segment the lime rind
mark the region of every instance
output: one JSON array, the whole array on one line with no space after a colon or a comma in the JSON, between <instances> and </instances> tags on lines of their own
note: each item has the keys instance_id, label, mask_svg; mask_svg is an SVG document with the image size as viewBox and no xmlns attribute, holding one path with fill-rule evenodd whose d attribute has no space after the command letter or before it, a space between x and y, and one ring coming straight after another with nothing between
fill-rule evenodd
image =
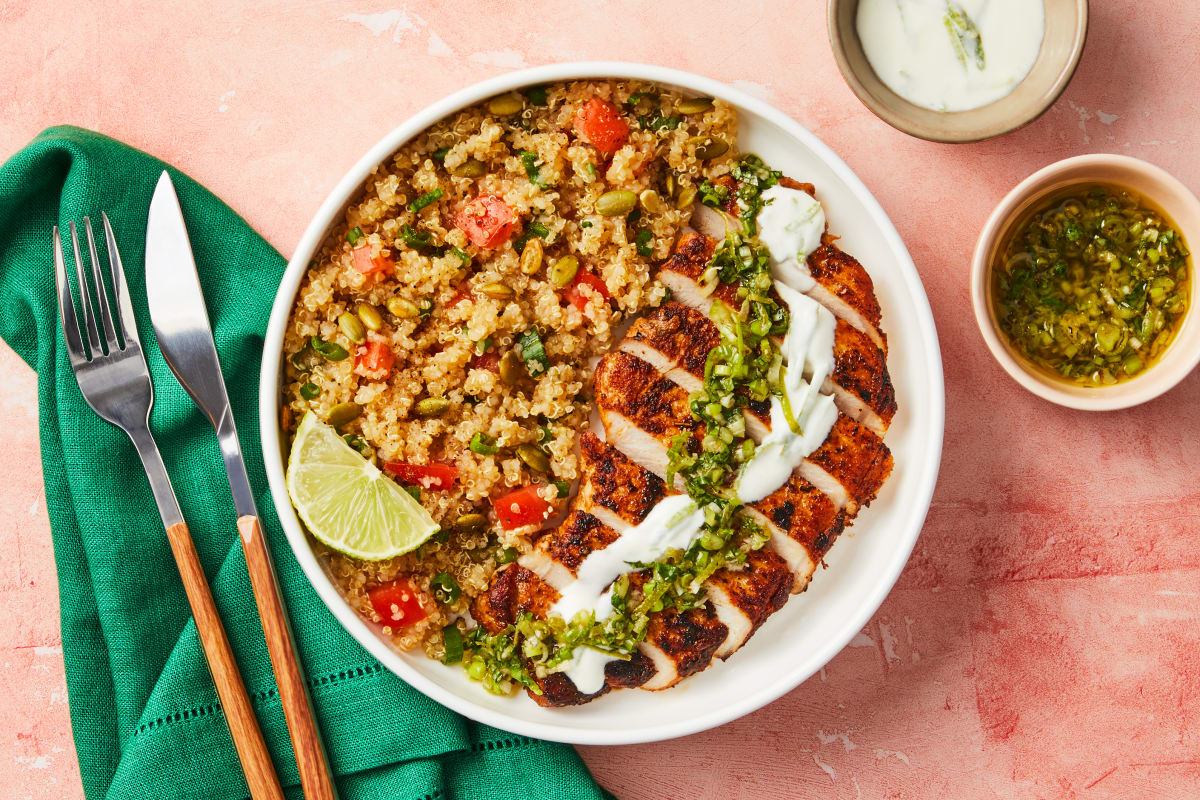
<instances>
[{"instance_id":1,"label":"lime rind","mask_svg":"<svg viewBox=\"0 0 1200 800\"><path fill-rule=\"evenodd\" d=\"M309 412L300 423L289 457L286 483L290 498L299 516L314 538L340 553L362 560L378 561L409 552L428 540L439 528L425 509L407 492L347 444L334 429Z\"/></svg>"}]
</instances>

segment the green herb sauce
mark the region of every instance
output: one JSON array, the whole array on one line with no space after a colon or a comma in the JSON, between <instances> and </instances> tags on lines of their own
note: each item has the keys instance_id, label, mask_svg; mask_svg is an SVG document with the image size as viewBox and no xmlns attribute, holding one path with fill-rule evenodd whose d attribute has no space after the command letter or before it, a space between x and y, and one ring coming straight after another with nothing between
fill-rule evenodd
<instances>
[{"instance_id":1,"label":"green herb sauce","mask_svg":"<svg viewBox=\"0 0 1200 800\"><path fill-rule=\"evenodd\" d=\"M1092 184L1054 195L1016 225L1002 247L992 275L992 300L996 319L1013 347L1039 368L1082 386L1103 386L1126 380L1146 370L1171 344L1187 311L1190 291L1189 253L1183 240L1164 215L1124 187Z\"/></svg>"}]
</instances>

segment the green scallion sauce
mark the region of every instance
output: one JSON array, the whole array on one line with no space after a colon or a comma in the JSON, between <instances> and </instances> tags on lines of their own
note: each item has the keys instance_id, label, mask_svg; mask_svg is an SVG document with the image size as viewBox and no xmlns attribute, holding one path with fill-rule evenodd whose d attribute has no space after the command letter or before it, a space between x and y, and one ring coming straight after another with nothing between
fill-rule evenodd
<instances>
[{"instance_id":1,"label":"green scallion sauce","mask_svg":"<svg viewBox=\"0 0 1200 800\"><path fill-rule=\"evenodd\" d=\"M1164 214L1133 193L1119 186L1090 184L1052 195L1016 225L1002 246L992 274L992 304L997 322L1014 348L1036 366L1074 384L1085 386L1111 385L1143 373L1171 344L1187 311L1190 291L1189 252L1182 238Z\"/></svg>"}]
</instances>

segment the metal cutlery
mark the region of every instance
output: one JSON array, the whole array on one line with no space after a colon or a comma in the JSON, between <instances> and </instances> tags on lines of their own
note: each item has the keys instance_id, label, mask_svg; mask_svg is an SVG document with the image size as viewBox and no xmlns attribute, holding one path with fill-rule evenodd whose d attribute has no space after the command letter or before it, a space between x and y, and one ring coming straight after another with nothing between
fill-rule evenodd
<instances>
[{"instance_id":1,"label":"metal cutlery","mask_svg":"<svg viewBox=\"0 0 1200 800\"><path fill-rule=\"evenodd\" d=\"M164 170L156 187L149 209L146 240L146 288L153 327L163 356L177 379L211 423L217 436L231 489L239 533L305 796L310 800L333 800L336 794L327 759L314 718L290 623L281 597L272 560L258 516L212 334L212 330L181 207L169 175Z\"/></svg>"},{"instance_id":2,"label":"metal cutlery","mask_svg":"<svg viewBox=\"0 0 1200 800\"><path fill-rule=\"evenodd\" d=\"M86 403L102 418L123 430L130 437L145 469L183 583L203 649L253 800L283 800L284 796L197 553L148 422L153 400L153 386L140 342L121 259L109 218L102 213L114 305L110 308L90 219L83 217L90 259L90 270L85 270L77 230L73 220L69 227L75 265L79 311L84 321L81 329L67 272L59 226L53 228L53 244L59 312L70 364Z\"/></svg>"}]
</instances>

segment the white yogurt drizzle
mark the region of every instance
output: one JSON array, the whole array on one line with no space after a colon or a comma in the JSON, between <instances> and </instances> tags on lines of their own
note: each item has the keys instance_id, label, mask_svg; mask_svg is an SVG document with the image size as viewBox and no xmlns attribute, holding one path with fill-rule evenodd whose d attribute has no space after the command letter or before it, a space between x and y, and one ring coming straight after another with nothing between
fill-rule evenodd
<instances>
[{"instance_id":1,"label":"white yogurt drizzle","mask_svg":"<svg viewBox=\"0 0 1200 800\"><path fill-rule=\"evenodd\" d=\"M775 288L791 313L789 327L781 349L786 365L784 388L800 433L791 430L779 398L771 397L771 429L737 478L736 489L741 502L757 502L784 485L800 462L823 443L838 415L832 396L818 391L833 368L833 344L836 321L829 311L801 293L814 285L805 260L818 247L825 228L825 214L819 202L804 192L775 185L762 194L765 204L758 216L759 238L771 253ZM623 574L633 571L630 562L653 562L672 549L686 549L701 531L705 514L684 494L663 497L640 524L633 526L605 548L591 552L580 564L574 581L562 589L560 599L550 608L549 613L570 621L581 612L591 612L598 622L613 614L610 585ZM606 665L615 658L589 647L580 647L560 669L582 693L591 694L603 689Z\"/></svg>"},{"instance_id":2,"label":"white yogurt drizzle","mask_svg":"<svg viewBox=\"0 0 1200 800\"><path fill-rule=\"evenodd\" d=\"M582 612L592 612L598 622L606 619L613 614L610 586L618 577L633 570L629 563L656 561L672 549L686 549L699 532L704 521L704 514L686 494L667 496L658 502L641 523L630 528L605 548L593 551L583 560L576 573L576 579L562 590L560 598L550 609L550 613L569 621ZM580 691L589 694L600 690L604 683L604 665L613 658L587 647L579 648L561 671L570 677Z\"/></svg>"}]
</instances>

